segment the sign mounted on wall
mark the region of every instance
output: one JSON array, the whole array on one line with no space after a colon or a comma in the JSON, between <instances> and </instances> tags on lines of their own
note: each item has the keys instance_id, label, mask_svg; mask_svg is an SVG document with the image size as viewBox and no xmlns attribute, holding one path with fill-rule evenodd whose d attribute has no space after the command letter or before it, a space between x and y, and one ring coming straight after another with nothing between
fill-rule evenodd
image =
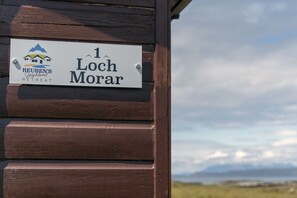
<instances>
[{"instance_id":1,"label":"sign mounted on wall","mask_svg":"<svg viewBox=\"0 0 297 198\"><path fill-rule=\"evenodd\" d=\"M106 87L138 88L142 88L142 46L128 45L104 44L73 42L47 41L38 40L11 39L10 60L10 74L9 83L25 84L46 85L79 86Z\"/></svg>"}]
</instances>

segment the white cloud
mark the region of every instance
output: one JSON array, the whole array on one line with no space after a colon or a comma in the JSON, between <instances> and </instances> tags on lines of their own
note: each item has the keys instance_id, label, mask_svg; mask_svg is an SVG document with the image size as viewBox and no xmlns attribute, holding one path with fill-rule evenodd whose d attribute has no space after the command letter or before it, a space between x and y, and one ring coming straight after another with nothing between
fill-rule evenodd
<instances>
[{"instance_id":1,"label":"white cloud","mask_svg":"<svg viewBox=\"0 0 297 198\"><path fill-rule=\"evenodd\" d=\"M178 114L185 118L188 117L193 118L202 122L207 121L206 125L212 125L212 122L219 126L223 126L219 122L221 114L224 114L222 122L227 126L235 126L257 124L272 124L296 122L297 113L296 109L297 93L297 69L295 66L297 62L297 35L295 40L289 44L280 46L277 48L272 48L262 49L266 52L260 56L259 46L238 45L236 48L223 50L221 52L225 57L215 56L207 57L199 57L200 51L199 43L191 47L191 50L187 49L188 45L183 46L187 57L173 57L173 86L172 88L174 111L179 108L185 111ZM227 50L231 54L225 54Z\"/></svg>"},{"instance_id":2,"label":"white cloud","mask_svg":"<svg viewBox=\"0 0 297 198\"><path fill-rule=\"evenodd\" d=\"M198 165L202 163L204 161L202 160L197 160L197 159L193 161L194 164L198 164Z\"/></svg>"},{"instance_id":3,"label":"white cloud","mask_svg":"<svg viewBox=\"0 0 297 198\"><path fill-rule=\"evenodd\" d=\"M296 145L297 143L297 138L284 138L286 139L282 139L278 141L273 142L272 145L275 147L280 147L285 146Z\"/></svg>"},{"instance_id":4,"label":"white cloud","mask_svg":"<svg viewBox=\"0 0 297 198\"><path fill-rule=\"evenodd\" d=\"M290 112L290 113L294 112L292 113L296 112L297 112L297 105L295 104L291 104L293 105L288 105L284 107L284 111Z\"/></svg>"},{"instance_id":5,"label":"white cloud","mask_svg":"<svg viewBox=\"0 0 297 198\"><path fill-rule=\"evenodd\" d=\"M249 156L249 153L248 153L244 151L239 150L234 153L235 159L240 160Z\"/></svg>"},{"instance_id":6,"label":"white cloud","mask_svg":"<svg viewBox=\"0 0 297 198\"><path fill-rule=\"evenodd\" d=\"M279 130L281 131L277 131L276 134L276 135L281 136L293 136L297 135L297 131L295 130Z\"/></svg>"},{"instance_id":7,"label":"white cloud","mask_svg":"<svg viewBox=\"0 0 297 198\"><path fill-rule=\"evenodd\" d=\"M271 151L264 151L262 154L263 158L271 158L275 157L275 154Z\"/></svg>"},{"instance_id":8,"label":"white cloud","mask_svg":"<svg viewBox=\"0 0 297 198\"><path fill-rule=\"evenodd\" d=\"M179 108L183 108L184 112L178 115L185 118L189 117L198 120L202 123L206 121L205 125L230 126L235 126L257 124L265 123L269 124L273 123L296 122L297 112L288 109L297 102L297 69L283 53L297 52L297 47L294 49L288 47L280 52L275 52L260 58L254 58L253 63L245 62L245 60L228 60L215 58L206 60L195 68L181 69L180 67L173 75L173 96L172 98L174 107ZM180 83L183 77L190 80Z\"/></svg>"},{"instance_id":9,"label":"white cloud","mask_svg":"<svg viewBox=\"0 0 297 198\"><path fill-rule=\"evenodd\" d=\"M216 150L213 154L212 152L208 157L207 155L207 159L222 158L224 158L230 156L226 153L219 150L217 152Z\"/></svg>"},{"instance_id":10,"label":"white cloud","mask_svg":"<svg viewBox=\"0 0 297 198\"><path fill-rule=\"evenodd\" d=\"M273 11L286 11L288 9L288 5L284 2L279 2L272 4L271 7Z\"/></svg>"},{"instance_id":11,"label":"white cloud","mask_svg":"<svg viewBox=\"0 0 297 198\"><path fill-rule=\"evenodd\" d=\"M288 6L287 3L283 2L273 2L269 3L261 2L252 2L251 4L247 5L244 11L243 10L243 15L246 22L252 24L258 24L260 21L262 17L266 17L275 13L272 12L281 12L286 11L288 10Z\"/></svg>"},{"instance_id":12,"label":"white cloud","mask_svg":"<svg viewBox=\"0 0 297 198\"><path fill-rule=\"evenodd\" d=\"M221 164L234 164L238 163L255 164L261 165L266 164L291 163L296 165L297 159L296 152L297 154L297 147L289 145L276 147L272 145L262 145L250 147L248 146L245 147L241 146L230 146L212 142L190 141L174 141L172 147L173 145L172 171L174 174L185 173L191 173L202 170L207 167L214 165Z\"/></svg>"},{"instance_id":13,"label":"white cloud","mask_svg":"<svg viewBox=\"0 0 297 198\"><path fill-rule=\"evenodd\" d=\"M259 22L260 17L263 15L264 9L265 8L264 4L256 2L257 3L253 3L248 6L247 7L245 11L243 12L244 16L245 19L247 23L251 23L255 24Z\"/></svg>"},{"instance_id":14,"label":"white cloud","mask_svg":"<svg viewBox=\"0 0 297 198\"><path fill-rule=\"evenodd\" d=\"M296 13L297 1L286 1L272 0L268 1L250 0L237 1L233 0L226 1L216 0L198 0L191 3L179 20L172 22L172 84L173 124L180 127L173 127L173 133L184 133L184 139L192 139L193 130L197 125L213 129L225 129L231 127L238 130L256 127L268 127L266 145L252 147L220 145L212 142L205 143L192 141L178 142L173 142L173 172L177 173L186 170L190 172L197 171L206 166L218 163L234 163L245 162L264 163L297 162L297 139L293 125L297 124L297 38ZM198 135L205 131L196 131ZM274 125L278 129L271 129Z\"/></svg>"}]
</instances>

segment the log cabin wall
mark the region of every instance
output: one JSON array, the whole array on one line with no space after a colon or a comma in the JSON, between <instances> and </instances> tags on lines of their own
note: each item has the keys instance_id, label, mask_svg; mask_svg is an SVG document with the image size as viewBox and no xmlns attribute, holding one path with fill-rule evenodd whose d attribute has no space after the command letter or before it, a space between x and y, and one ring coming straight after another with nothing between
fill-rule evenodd
<instances>
[{"instance_id":1,"label":"log cabin wall","mask_svg":"<svg viewBox=\"0 0 297 198\"><path fill-rule=\"evenodd\" d=\"M170 1L162 0L50 0L0 0L0 146L1 150L0 197L29 198L55 197L64 198L98 197L103 198L170 198ZM9 84L10 38L84 42L143 45L143 84L142 89L48 86Z\"/></svg>"}]
</instances>

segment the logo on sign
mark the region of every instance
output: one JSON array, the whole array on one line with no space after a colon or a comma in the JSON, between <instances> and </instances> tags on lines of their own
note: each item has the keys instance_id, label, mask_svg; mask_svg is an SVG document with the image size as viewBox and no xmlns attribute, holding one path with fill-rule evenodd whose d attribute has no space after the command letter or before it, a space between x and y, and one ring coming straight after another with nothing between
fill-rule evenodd
<instances>
[{"instance_id":1,"label":"logo on sign","mask_svg":"<svg viewBox=\"0 0 297 198\"><path fill-rule=\"evenodd\" d=\"M24 56L24 60L28 63L23 66L28 67L41 68L45 68L49 66L50 66L49 63L52 59L47 55L47 51L38 44L36 46L31 48L26 56Z\"/></svg>"},{"instance_id":2,"label":"logo on sign","mask_svg":"<svg viewBox=\"0 0 297 198\"><path fill-rule=\"evenodd\" d=\"M41 81L39 82L46 81L50 81L52 80L47 78L47 77L52 74L52 69L48 68L49 67L52 60L52 59L48 54L45 48L43 48L38 42L36 45L29 50L27 54L23 57L24 63L22 68L20 68L25 76L25 78L23 78L23 81L37 81L35 82Z\"/></svg>"}]
</instances>

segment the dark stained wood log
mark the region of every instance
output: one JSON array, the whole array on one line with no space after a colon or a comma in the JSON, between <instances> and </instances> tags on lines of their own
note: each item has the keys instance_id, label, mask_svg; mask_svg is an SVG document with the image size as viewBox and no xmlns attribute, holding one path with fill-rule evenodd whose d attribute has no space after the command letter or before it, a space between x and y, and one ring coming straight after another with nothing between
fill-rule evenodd
<instances>
[{"instance_id":1,"label":"dark stained wood log","mask_svg":"<svg viewBox=\"0 0 297 198\"><path fill-rule=\"evenodd\" d=\"M152 28L153 23L152 16L154 15L152 10L132 8L118 8L102 6L94 6L79 4L60 3L58 2L52 3L47 6L41 1L35 1L30 0L34 3L27 5L23 5L23 3L19 3L19 5L15 6L11 6L3 5L2 8L0 22L5 23L40 23L49 24L72 25L77 25L111 27L137 27L147 29ZM134 17L134 20L130 20Z\"/></svg>"},{"instance_id":2,"label":"dark stained wood log","mask_svg":"<svg viewBox=\"0 0 297 198\"><path fill-rule=\"evenodd\" d=\"M94 3L99 3L104 4L117 5L132 6L149 7L153 8L155 5L155 0L122 0L64 0L67 1L81 2Z\"/></svg>"},{"instance_id":3,"label":"dark stained wood log","mask_svg":"<svg viewBox=\"0 0 297 198\"><path fill-rule=\"evenodd\" d=\"M4 168L5 168L7 164L6 161L0 161L0 197L3 198L4 197L3 194L3 174ZM1 2L1 0L0 0L0 4Z\"/></svg>"},{"instance_id":4,"label":"dark stained wood log","mask_svg":"<svg viewBox=\"0 0 297 198\"><path fill-rule=\"evenodd\" d=\"M42 39L49 39L72 40L97 41L105 41L129 43L151 43L152 39L151 38L153 34L145 32L127 28L120 28L116 30L106 27L100 27L78 26L57 25L47 24L24 24L14 23L10 25L0 23L0 29L2 29L0 36L25 37L29 38Z\"/></svg>"},{"instance_id":5,"label":"dark stained wood log","mask_svg":"<svg viewBox=\"0 0 297 198\"><path fill-rule=\"evenodd\" d=\"M94 4L100 4L111 5L118 6L116 5L125 6L130 6L141 7L154 8L155 4L155 0L64 0L62 1L69 2L87 3ZM18 2L15 0L8 0L11 1L12 3L14 2ZM50 1L57 1L55 0L47 0ZM23 0L23 2L26 2L26 0ZM4 2L5 2L5 0L1 0Z\"/></svg>"},{"instance_id":6,"label":"dark stained wood log","mask_svg":"<svg viewBox=\"0 0 297 198\"><path fill-rule=\"evenodd\" d=\"M0 134L4 134L5 159L92 159L115 160L153 160L153 126L149 124L118 123L104 122L76 121L50 120L46 121L40 120L36 120L0 119L0 127L2 122L9 123L6 127L1 129Z\"/></svg>"},{"instance_id":7,"label":"dark stained wood log","mask_svg":"<svg viewBox=\"0 0 297 198\"><path fill-rule=\"evenodd\" d=\"M142 69L143 67L142 74L142 78L143 82L153 82L153 69L154 57L154 53L150 53L146 52L142 54L142 63L143 61L142 66L143 64Z\"/></svg>"},{"instance_id":8,"label":"dark stained wood log","mask_svg":"<svg viewBox=\"0 0 297 198\"><path fill-rule=\"evenodd\" d=\"M70 197L139 198L170 198L170 192L170 99L170 12L172 0L25 0L0 0L0 142L0 156L2 160L10 159L0 166L0 180L0 197L10 198ZM143 89L46 86L8 84L10 38L39 39L63 41L110 43L133 44L144 46L143 53Z\"/></svg>"},{"instance_id":9,"label":"dark stained wood log","mask_svg":"<svg viewBox=\"0 0 297 198\"><path fill-rule=\"evenodd\" d=\"M153 82L153 67L154 57L154 53L149 51L149 50L153 50L151 48L151 46L144 45L143 48L142 58L143 60L143 68L142 72L143 76L142 75L143 81L144 82ZM9 57L10 43L10 39L7 37L0 37L0 77L5 77L9 76Z\"/></svg>"},{"instance_id":10,"label":"dark stained wood log","mask_svg":"<svg viewBox=\"0 0 297 198\"><path fill-rule=\"evenodd\" d=\"M108 88L72 87L46 86L14 85L0 85L0 116L9 117L47 118L95 119L112 120L152 120L152 84L143 84L143 88L139 89Z\"/></svg>"},{"instance_id":11,"label":"dark stained wood log","mask_svg":"<svg viewBox=\"0 0 297 198\"><path fill-rule=\"evenodd\" d=\"M4 37L0 37L0 78L4 76L8 76L9 68L9 62L8 64L9 56L9 46L10 42L9 38Z\"/></svg>"},{"instance_id":12,"label":"dark stained wood log","mask_svg":"<svg viewBox=\"0 0 297 198\"><path fill-rule=\"evenodd\" d=\"M79 40L114 42L137 43L154 43L155 40L154 35L154 10L126 7L116 7L100 5L95 5L80 4L71 2L45 1L39 1L29 0L25 1L19 0L4 0L0 12L0 36L26 37L31 38L37 38Z\"/></svg>"},{"instance_id":13,"label":"dark stained wood log","mask_svg":"<svg viewBox=\"0 0 297 198\"><path fill-rule=\"evenodd\" d=\"M9 124L9 120L5 119L0 119L0 160L3 160L5 158L4 153L4 133L5 127ZM1 163L0 161L0 165L1 167ZM1 179L0 177L0 181L2 181ZM0 170L1 172L1 168ZM1 189L1 185L0 187ZM1 192L0 194L1 196Z\"/></svg>"},{"instance_id":14,"label":"dark stained wood log","mask_svg":"<svg viewBox=\"0 0 297 198\"><path fill-rule=\"evenodd\" d=\"M6 100L7 90L8 78L6 77L0 77L0 117L6 116L7 114L7 107Z\"/></svg>"},{"instance_id":15,"label":"dark stained wood log","mask_svg":"<svg viewBox=\"0 0 297 198\"><path fill-rule=\"evenodd\" d=\"M157 20L156 25L156 49L154 75L155 82L154 87L154 109L155 139L155 183L156 189L155 194L155 198L171 198L171 158L170 154L171 146L171 107L171 68L170 59L171 61L170 52L170 17L171 11L170 0L156 0L156 16Z\"/></svg>"},{"instance_id":16,"label":"dark stained wood log","mask_svg":"<svg viewBox=\"0 0 297 198\"><path fill-rule=\"evenodd\" d=\"M9 82L9 78L7 77L1 77L0 80L0 85L2 85L6 86ZM0 93L1 93L1 92L0 91Z\"/></svg>"},{"instance_id":17,"label":"dark stained wood log","mask_svg":"<svg viewBox=\"0 0 297 198\"><path fill-rule=\"evenodd\" d=\"M102 163L16 163L10 162L4 170L4 174L3 178L4 184L3 190L4 198L14 197L15 198L39 198L43 197L74 198L80 198L84 197L93 198L153 198L154 189L153 180L153 165L149 164L115 163L110 163L106 164Z\"/></svg>"}]
</instances>

